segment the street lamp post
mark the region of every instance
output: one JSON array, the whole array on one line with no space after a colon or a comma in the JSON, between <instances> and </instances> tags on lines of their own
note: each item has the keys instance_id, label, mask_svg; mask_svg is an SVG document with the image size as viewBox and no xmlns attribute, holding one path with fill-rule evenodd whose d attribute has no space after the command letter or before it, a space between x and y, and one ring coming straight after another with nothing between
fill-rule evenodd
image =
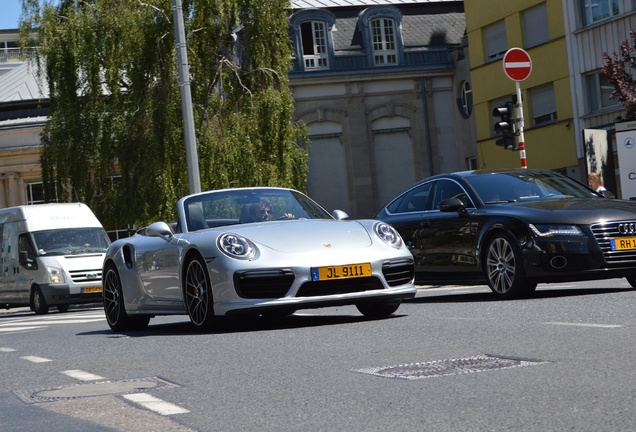
<instances>
[{"instance_id":1,"label":"street lamp post","mask_svg":"<svg viewBox=\"0 0 636 432\"><path fill-rule=\"evenodd\" d=\"M182 5L181 0L172 0L172 6L175 31L175 44L177 57L179 77L179 83L181 98L182 114L184 126L184 135L186 147L186 154L188 170L189 188L190 194L201 192L200 177L193 115L188 63Z\"/></svg>"}]
</instances>

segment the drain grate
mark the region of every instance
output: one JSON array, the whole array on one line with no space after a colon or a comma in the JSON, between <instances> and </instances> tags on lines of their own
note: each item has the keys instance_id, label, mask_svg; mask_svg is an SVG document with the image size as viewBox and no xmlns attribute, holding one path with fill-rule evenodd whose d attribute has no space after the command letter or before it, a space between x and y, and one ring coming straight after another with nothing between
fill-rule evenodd
<instances>
[{"instance_id":1,"label":"drain grate","mask_svg":"<svg viewBox=\"0 0 636 432\"><path fill-rule=\"evenodd\" d=\"M400 365L358 369L357 372L389 378L405 379L410 380L474 373L493 370L498 370L519 367L529 366L550 363L547 361L490 355L480 355L471 357Z\"/></svg>"},{"instance_id":2,"label":"drain grate","mask_svg":"<svg viewBox=\"0 0 636 432\"><path fill-rule=\"evenodd\" d=\"M47 402L112 395L119 395L144 392L151 390L162 388L175 388L180 386L158 377L147 377L145 378L139 378L96 382L79 384L50 388L14 390L13 393L24 402L29 404Z\"/></svg>"}]
</instances>

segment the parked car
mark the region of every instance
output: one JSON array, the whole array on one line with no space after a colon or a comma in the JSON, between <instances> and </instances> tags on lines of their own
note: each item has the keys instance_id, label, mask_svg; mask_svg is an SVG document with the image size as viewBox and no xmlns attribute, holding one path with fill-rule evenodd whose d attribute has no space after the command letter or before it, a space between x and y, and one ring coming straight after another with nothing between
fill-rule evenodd
<instances>
[{"instance_id":1,"label":"parked car","mask_svg":"<svg viewBox=\"0 0 636 432\"><path fill-rule=\"evenodd\" d=\"M376 220L347 220L344 212L336 210L333 216L305 195L295 190L263 187L219 190L190 195L180 199L177 204L178 221L174 227L164 222L155 222L132 237L116 241L109 247L103 266L104 308L109 326L116 331L145 328L154 315L188 314L196 329L207 329L213 326L216 317L242 315L288 315L299 309L341 305L355 305L364 316L381 317L394 313L403 300L415 297L413 258L398 233L387 224Z\"/></svg>"},{"instance_id":2,"label":"parked car","mask_svg":"<svg viewBox=\"0 0 636 432\"><path fill-rule=\"evenodd\" d=\"M605 198L580 182L552 171L525 169L503 169L460 172L436 175L421 181L402 192L374 216L397 229L414 256L416 272L416 284L488 284L497 297L510 298L533 292L539 283L574 281L625 277L636 289L636 202Z\"/></svg>"}]
</instances>

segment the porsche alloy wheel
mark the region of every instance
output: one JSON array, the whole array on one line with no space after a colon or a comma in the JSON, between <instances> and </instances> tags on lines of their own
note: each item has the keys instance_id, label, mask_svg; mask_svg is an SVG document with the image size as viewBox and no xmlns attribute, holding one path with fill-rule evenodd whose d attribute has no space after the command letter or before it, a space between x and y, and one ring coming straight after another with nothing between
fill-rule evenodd
<instances>
[{"instance_id":1,"label":"porsche alloy wheel","mask_svg":"<svg viewBox=\"0 0 636 432\"><path fill-rule=\"evenodd\" d=\"M109 326L114 331L140 330L148 326L150 316L139 316L131 317L126 313L120 276L114 265L111 264L106 267L103 280L103 301L105 314Z\"/></svg>"},{"instance_id":2,"label":"porsche alloy wheel","mask_svg":"<svg viewBox=\"0 0 636 432\"><path fill-rule=\"evenodd\" d=\"M507 234L502 232L495 235L488 246L485 266L487 281L489 286L496 296L503 298L510 298L517 297L523 294L531 292L536 288L536 283L526 281L520 252L514 240Z\"/></svg>"},{"instance_id":3,"label":"porsche alloy wheel","mask_svg":"<svg viewBox=\"0 0 636 432\"><path fill-rule=\"evenodd\" d=\"M199 330L206 330L212 327L214 321L213 302L211 287L207 273L205 263L202 257L197 255L188 263L185 278L184 296L187 310L193 325Z\"/></svg>"}]
</instances>

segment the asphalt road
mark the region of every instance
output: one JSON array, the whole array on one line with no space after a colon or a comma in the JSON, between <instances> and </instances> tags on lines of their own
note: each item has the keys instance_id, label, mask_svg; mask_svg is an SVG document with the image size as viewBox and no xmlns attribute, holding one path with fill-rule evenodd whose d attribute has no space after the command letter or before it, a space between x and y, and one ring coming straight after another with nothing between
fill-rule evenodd
<instances>
[{"instance_id":1,"label":"asphalt road","mask_svg":"<svg viewBox=\"0 0 636 432\"><path fill-rule=\"evenodd\" d=\"M195 333L184 316L154 318L146 331L118 334L109 330L100 307L77 307L68 312L37 316L23 308L0 312L0 431L408 431L636 431L635 353L636 339L636 294L623 279L587 283L540 285L534 298L510 301L495 300L486 287L426 287L388 319L370 320L361 316L353 306L300 311L289 318L223 322L215 332Z\"/></svg>"}]
</instances>

